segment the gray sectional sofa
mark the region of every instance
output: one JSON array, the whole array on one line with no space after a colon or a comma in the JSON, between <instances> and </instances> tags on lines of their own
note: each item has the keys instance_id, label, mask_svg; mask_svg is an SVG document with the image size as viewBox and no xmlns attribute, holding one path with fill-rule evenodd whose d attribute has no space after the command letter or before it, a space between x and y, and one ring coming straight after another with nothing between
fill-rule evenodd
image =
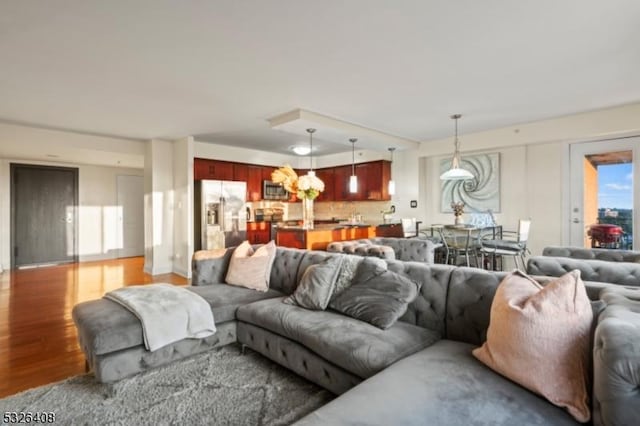
<instances>
[{"instance_id":1,"label":"gray sectional sofa","mask_svg":"<svg viewBox=\"0 0 640 426\"><path fill-rule=\"evenodd\" d=\"M485 340L493 296L505 273L416 262L387 261L388 269L421 284L419 294L398 322L385 330L331 310L313 311L281 302L293 292L306 268L331 256L349 256L341 254L278 248L270 279L270 290L265 293L223 284L232 251L193 263L193 286L187 287L202 296L211 306L219 332L205 339L180 341L154 352L146 352L142 343L142 329L136 318L122 307L106 299L82 303L73 308L73 317L79 331L80 343L98 380L112 382L143 370L236 341L256 351L340 396L330 403L301 420L299 424L437 424L441 425L476 424L575 424L575 420L564 411L487 368L472 356L471 351ZM596 383L594 394L594 424L625 424L623 419L640 418L640 393L620 391L622 382L626 389L637 389L640 360L637 353L627 353L628 345L618 337L623 331L628 339L640 341L640 308L633 304L616 306L615 321L596 329L596 348L602 356L594 364Z\"/></svg>"},{"instance_id":2,"label":"gray sectional sofa","mask_svg":"<svg viewBox=\"0 0 640 426\"><path fill-rule=\"evenodd\" d=\"M434 264L434 257L435 249L440 246L435 244L430 240L419 238L379 237L374 238L353 240L329 243L326 251L367 256L374 256L390 260L413 261Z\"/></svg>"},{"instance_id":3,"label":"gray sectional sofa","mask_svg":"<svg viewBox=\"0 0 640 426\"><path fill-rule=\"evenodd\" d=\"M541 275L558 277L571 270L576 269L581 270L582 280L591 281L594 287L601 283L615 284L630 287L640 287L640 252L634 251L578 248L574 247L546 247L543 251L543 255L530 257L527 264L527 273L534 275Z\"/></svg>"}]
</instances>

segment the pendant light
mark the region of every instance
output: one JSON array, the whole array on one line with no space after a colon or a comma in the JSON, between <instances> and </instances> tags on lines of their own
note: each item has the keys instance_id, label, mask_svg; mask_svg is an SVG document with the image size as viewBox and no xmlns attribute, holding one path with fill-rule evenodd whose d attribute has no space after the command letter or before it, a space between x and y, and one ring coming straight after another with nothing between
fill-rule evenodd
<instances>
[{"instance_id":1,"label":"pendant light","mask_svg":"<svg viewBox=\"0 0 640 426\"><path fill-rule=\"evenodd\" d=\"M309 157L310 165L308 173L308 175L313 176L316 174L313 170L313 133L317 130L314 128L307 128L306 130L309 134L310 138L309 149Z\"/></svg>"},{"instance_id":2,"label":"pendant light","mask_svg":"<svg viewBox=\"0 0 640 426\"><path fill-rule=\"evenodd\" d=\"M440 180L462 180L473 179L474 175L468 171L464 169L460 168L460 154L459 150L458 129L458 119L461 118L461 114L455 114L449 117L455 121L454 155L452 159L451 168L440 176Z\"/></svg>"},{"instance_id":3,"label":"pendant light","mask_svg":"<svg viewBox=\"0 0 640 426\"><path fill-rule=\"evenodd\" d=\"M395 183L393 179L391 169L392 169L393 159L393 154L396 148L392 147L388 148L391 154L390 175L390 179L388 183L388 191L389 195L394 195L395 193Z\"/></svg>"},{"instance_id":4,"label":"pendant light","mask_svg":"<svg viewBox=\"0 0 640 426\"><path fill-rule=\"evenodd\" d=\"M355 143L357 140L357 138L350 138L349 141L351 142L352 146L352 173L350 177L349 184L349 192L352 193L357 193L358 191L358 182L357 177L355 173Z\"/></svg>"}]
</instances>

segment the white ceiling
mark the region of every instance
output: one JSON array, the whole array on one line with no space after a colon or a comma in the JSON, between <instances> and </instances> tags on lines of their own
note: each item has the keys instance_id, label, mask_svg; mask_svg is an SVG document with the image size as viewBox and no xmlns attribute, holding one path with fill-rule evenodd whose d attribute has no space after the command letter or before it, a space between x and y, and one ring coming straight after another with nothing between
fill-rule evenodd
<instances>
[{"instance_id":1,"label":"white ceiling","mask_svg":"<svg viewBox=\"0 0 640 426\"><path fill-rule=\"evenodd\" d=\"M300 108L411 140L422 141L451 136L453 127L449 114L462 113L461 134L640 101L640 0L540 0L533 2L501 0L415 1L361 0L265 0L187 1L163 0L25 0L0 2L0 120L140 139L194 136L199 140L279 152L308 138L270 129L267 119ZM327 142L317 133L318 155L351 149L348 140Z\"/></svg>"}]
</instances>

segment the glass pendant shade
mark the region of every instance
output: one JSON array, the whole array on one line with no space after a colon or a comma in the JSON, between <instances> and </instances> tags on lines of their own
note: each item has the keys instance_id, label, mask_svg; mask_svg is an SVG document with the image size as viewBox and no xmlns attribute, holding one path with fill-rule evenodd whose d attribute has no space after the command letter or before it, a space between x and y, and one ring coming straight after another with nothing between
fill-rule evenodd
<instances>
[{"instance_id":1,"label":"glass pendant shade","mask_svg":"<svg viewBox=\"0 0 640 426\"><path fill-rule=\"evenodd\" d=\"M459 114L455 114L450 117L455 120L454 154L453 155L451 167L450 169L440 175L440 180L464 180L473 179L474 175L470 172L460 167L460 161L459 144L458 135L457 120L462 116Z\"/></svg>"},{"instance_id":2,"label":"glass pendant shade","mask_svg":"<svg viewBox=\"0 0 640 426\"><path fill-rule=\"evenodd\" d=\"M350 175L349 186L349 192L352 193L357 193L358 191L358 183L357 176L353 175L351 177Z\"/></svg>"},{"instance_id":3,"label":"glass pendant shade","mask_svg":"<svg viewBox=\"0 0 640 426\"><path fill-rule=\"evenodd\" d=\"M355 143L357 140L356 138L352 138L348 140L351 142L352 146L352 173L350 177L349 184L349 192L352 193L357 193L358 191L358 181L357 177L355 173Z\"/></svg>"},{"instance_id":4,"label":"glass pendant shade","mask_svg":"<svg viewBox=\"0 0 640 426\"><path fill-rule=\"evenodd\" d=\"M390 179L388 183L388 194L390 195L394 195L395 193L396 186L392 176L393 158L393 154L396 148L392 147L388 148L391 154L390 169Z\"/></svg>"},{"instance_id":5,"label":"glass pendant shade","mask_svg":"<svg viewBox=\"0 0 640 426\"><path fill-rule=\"evenodd\" d=\"M388 184L388 191L389 195L394 195L395 193L395 187L396 189L395 182L392 180L390 180Z\"/></svg>"}]
</instances>

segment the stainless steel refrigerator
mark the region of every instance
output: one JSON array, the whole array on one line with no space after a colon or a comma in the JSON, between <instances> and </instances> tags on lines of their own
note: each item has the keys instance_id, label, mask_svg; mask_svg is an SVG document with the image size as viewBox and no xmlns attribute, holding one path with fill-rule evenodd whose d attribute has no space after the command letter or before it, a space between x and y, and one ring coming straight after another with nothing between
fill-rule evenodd
<instances>
[{"instance_id":1,"label":"stainless steel refrigerator","mask_svg":"<svg viewBox=\"0 0 640 426\"><path fill-rule=\"evenodd\" d=\"M195 199L199 201L200 206L195 211L201 214L196 219L196 231L200 233L196 237L196 240L199 236L200 248L195 240L196 249L208 250L236 246L246 240L247 214L245 199L246 195L246 183L234 181L202 180L196 186L196 195Z\"/></svg>"}]
</instances>

